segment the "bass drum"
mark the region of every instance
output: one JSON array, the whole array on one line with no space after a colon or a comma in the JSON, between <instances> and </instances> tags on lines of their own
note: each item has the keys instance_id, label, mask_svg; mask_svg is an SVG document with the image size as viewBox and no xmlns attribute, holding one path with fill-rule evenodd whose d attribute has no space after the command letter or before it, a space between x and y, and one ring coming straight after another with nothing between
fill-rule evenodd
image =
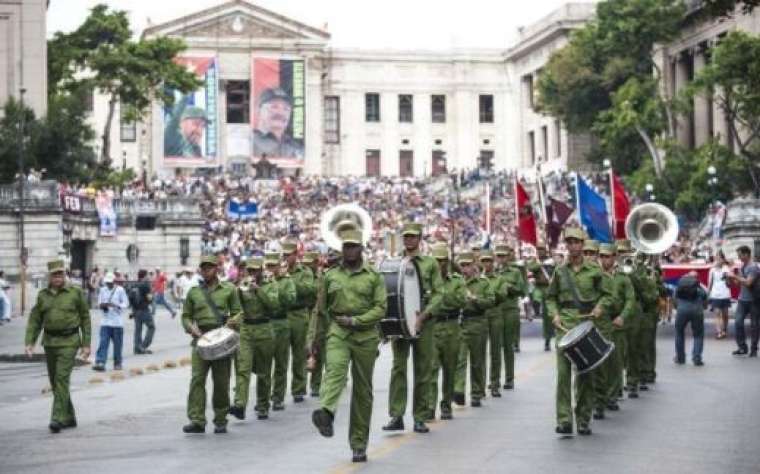
<instances>
[{"instance_id":1,"label":"bass drum","mask_svg":"<svg viewBox=\"0 0 760 474\"><path fill-rule=\"evenodd\" d=\"M591 321L586 321L571 329L563 336L558 345L558 349L562 351L563 355L574 365L578 374L583 374L591 371L598 367L612 352L615 346L612 342L607 340L596 328Z\"/></svg>"},{"instance_id":2,"label":"bass drum","mask_svg":"<svg viewBox=\"0 0 760 474\"><path fill-rule=\"evenodd\" d=\"M387 310L385 318L380 321L380 329L384 337L413 339L417 336L415 327L416 323L416 315L422 308L422 287L419 270L413 260L405 258L389 258L379 262L378 269L384 279L387 296Z\"/></svg>"},{"instance_id":3,"label":"bass drum","mask_svg":"<svg viewBox=\"0 0 760 474\"><path fill-rule=\"evenodd\" d=\"M211 361L225 358L235 353L239 345L239 337L238 333L231 329L226 327L220 327L204 334L197 340L196 349L199 355L203 360Z\"/></svg>"}]
</instances>

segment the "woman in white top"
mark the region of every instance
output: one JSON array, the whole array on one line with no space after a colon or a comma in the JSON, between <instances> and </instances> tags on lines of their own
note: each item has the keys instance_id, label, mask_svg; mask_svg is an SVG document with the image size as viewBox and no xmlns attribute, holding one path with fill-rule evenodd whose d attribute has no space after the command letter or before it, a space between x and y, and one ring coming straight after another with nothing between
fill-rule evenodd
<instances>
[{"instance_id":1,"label":"woman in white top","mask_svg":"<svg viewBox=\"0 0 760 474\"><path fill-rule=\"evenodd\" d=\"M728 322L728 315L731 304L731 292L726 280L726 275L730 273L731 268L722 251L719 251L715 259L714 265L710 270L708 291L709 289L709 299L712 309L717 312L718 318L716 326L716 339L722 339L726 337Z\"/></svg>"}]
</instances>

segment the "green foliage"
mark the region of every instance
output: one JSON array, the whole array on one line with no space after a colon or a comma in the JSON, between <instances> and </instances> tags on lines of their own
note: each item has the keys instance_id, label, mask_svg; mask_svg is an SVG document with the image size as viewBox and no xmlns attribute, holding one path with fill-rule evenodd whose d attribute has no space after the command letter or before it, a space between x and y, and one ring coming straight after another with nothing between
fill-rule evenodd
<instances>
[{"instance_id":1,"label":"green foliage","mask_svg":"<svg viewBox=\"0 0 760 474\"><path fill-rule=\"evenodd\" d=\"M743 14L750 14L756 7L760 6L760 0L702 0L702 9L703 15L710 17L722 17L732 15L739 5Z\"/></svg>"},{"instance_id":2,"label":"green foliage","mask_svg":"<svg viewBox=\"0 0 760 474\"><path fill-rule=\"evenodd\" d=\"M106 187L117 189L122 189L132 182L136 179L136 175L133 169L129 168L121 170L112 170L105 175L106 176L99 177L92 182L93 186L98 189Z\"/></svg>"}]
</instances>

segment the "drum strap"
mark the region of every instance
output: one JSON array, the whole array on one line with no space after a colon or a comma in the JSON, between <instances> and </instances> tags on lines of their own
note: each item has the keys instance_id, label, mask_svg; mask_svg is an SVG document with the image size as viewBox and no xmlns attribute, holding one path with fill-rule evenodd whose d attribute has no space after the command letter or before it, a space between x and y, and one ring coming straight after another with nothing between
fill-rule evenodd
<instances>
[{"instance_id":1,"label":"drum strap","mask_svg":"<svg viewBox=\"0 0 760 474\"><path fill-rule=\"evenodd\" d=\"M211 298L207 287L203 284L198 286L201 290L205 300L208 305L214 314L217 320L219 325L222 326L225 324L225 319Z\"/></svg>"},{"instance_id":2,"label":"drum strap","mask_svg":"<svg viewBox=\"0 0 760 474\"><path fill-rule=\"evenodd\" d=\"M581 302L576 285L569 273L567 265L560 267L560 274L562 279L564 280L571 291L575 305L577 310L581 311L584 306Z\"/></svg>"}]
</instances>

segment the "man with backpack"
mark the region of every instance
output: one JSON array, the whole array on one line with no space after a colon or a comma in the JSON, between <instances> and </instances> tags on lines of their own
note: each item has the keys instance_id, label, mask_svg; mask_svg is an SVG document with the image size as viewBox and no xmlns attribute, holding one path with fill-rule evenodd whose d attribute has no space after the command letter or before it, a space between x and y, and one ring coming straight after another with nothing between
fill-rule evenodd
<instances>
[{"instance_id":1,"label":"man with backpack","mask_svg":"<svg viewBox=\"0 0 760 474\"><path fill-rule=\"evenodd\" d=\"M732 354L739 356L748 354L744 321L746 317L750 315L750 328L751 346L749 352L749 357L757 357L758 339L760 332L760 313L759 309L760 295L760 285L758 279L760 272L757 265L751 261L751 249L747 246L741 246L736 250L742 266L739 274L730 274L726 276L731 282L740 286L740 292L735 313L735 325L737 348Z\"/></svg>"},{"instance_id":2,"label":"man with backpack","mask_svg":"<svg viewBox=\"0 0 760 474\"><path fill-rule=\"evenodd\" d=\"M698 281L696 272L691 271L679 280L676 288L674 302L677 310L675 324L675 347L676 351L675 364L685 364L685 339L684 334L686 325L690 323L693 336L692 360L695 366L703 366L702 354L704 335L704 309L706 308L707 294Z\"/></svg>"},{"instance_id":3,"label":"man with backpack","mask_svg":"<svg viewBox=\"0 0 760 474\"><path fill-rule=\"evenodd\" d=\"M145 269L138 270L138 282L130 288L128 295L133 312L132 316L135 321L134 344L134 354L150 354L153 352L148 349L152 341L155 331L155 324L151 312L150 305L152 300L151 285L147 278L148 273ZM144 339L142 336L142 328L144 324L148 328Z\"/></svg>"}]
</instances>

